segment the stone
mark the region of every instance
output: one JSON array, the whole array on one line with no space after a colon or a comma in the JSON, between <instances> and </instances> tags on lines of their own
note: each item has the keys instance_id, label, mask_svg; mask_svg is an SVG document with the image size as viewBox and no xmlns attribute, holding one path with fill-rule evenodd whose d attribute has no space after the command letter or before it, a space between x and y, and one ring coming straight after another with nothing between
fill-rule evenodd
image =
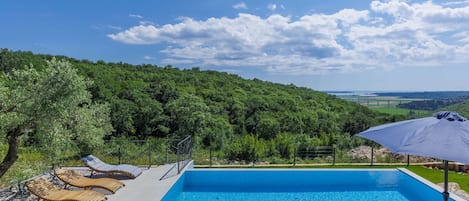
<instances>
[{"instance_id":1,"label":"stone","mask_svg":"<svg viewBox=\"0 0 469 201\"><path fill-rule=\"evenodd\" d=\"M448 185L448 191L451 193L453 193L466 200L469 200L469 194L465 191L461 189L460 188L458 183L453 182L449 182ZM441 187L442 188L444 188L444 183L438 183L437 185Z\"/></svg>"}]
</instances>

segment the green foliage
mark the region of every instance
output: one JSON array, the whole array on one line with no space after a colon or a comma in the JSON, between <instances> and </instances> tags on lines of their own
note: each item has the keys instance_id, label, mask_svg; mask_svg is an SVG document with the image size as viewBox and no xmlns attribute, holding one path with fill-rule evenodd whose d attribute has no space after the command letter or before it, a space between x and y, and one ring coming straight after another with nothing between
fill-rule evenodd
<instances>
[{"instance_id":1,"label":"green foliage","mask_svg":"<svg viewBox=\"0 0 469 201\"><path fill-rule=\"evenodd\" d=\"M399 104L397 107L402 108L416 110L425 110L429 111L438 110L436 109L456 104L463 102L469 99L469 96L462 96L460 97L456 97L445 99L421 100L423 101L414 101L406 103Z\"/></svg>"},{"instance_id":2,"label":"green foliage","mask_svg":"<svg viewBox=\"0 0 469 201\"><path fill-rule=\"evenodd\" d=\"M372 110L380 112L389 114L402 115L406 115L411 111L413 110L398 108L371 108Z\"/></svg>"},{"instance_id":3,"label":"green foliage","mask_svg":"<svg viewBox=\"0 0 469 201\"><path fill-rule=\"evenodd\" d=\"M377 95L382 96L391 96L403 98L416 99L448 99L455 98L457 99L463 96L469 96L469 91L426 91L422 92L384 92L376 93Z\"/></svg>"},{"instance_id":4,"label":"green foliage","mask_svg":"<svg viewBox=\"0 0 469 201\"><path fill-rule=\"evenodd\" d=\"M16 184L27 179L42 173L46 171L51 165L47 163L47 159L44 154L38 152L33 148L20 148L19 152L20 156L18 160L3 177L0 178L0 188L3 188L9 185ZM3 155L5 154L7 147L5 146L0 146L0 154Z\"/></svg>"},{"instance_id":5,"label":"green foliage","mask_svg":"<svg viewBox=\"0 0 469 201\"><path fill-rule=\"evenodd\" d=\"M316 145L330 145L340 142L345 148L360 142L347 143L340 141L371 126L400 119L394 116L372 111L365 107L307 88L261 81L257 79L247 80L235 75L212 71L205 71L198 69L182 70L168 66L161 67L152 65L132 65L124 63L114 63L81 61L65 58L73 65L80 75L88 77L94 83L84 85L89 92L85 95L97 103L107 103L110 113L110 121L114 129L110 137L123 137L137 139L141 139L194 135L203 149L222 150L226 151L225 156L231 160L241 160L250 161L264 157L276 157L287 158L291 157L292 148L286 144L292 142L304 148ZM20 66L39 63L45 58L52 57L47 55L35 55L29 52L11 52L3 49L0 59L0 65L7 66L13 65ZM4 68L4 72L9 72L12 68Z\"/></svg>"},{"instance_id":6,"label":"green foliage","mask_svg":"<svg viewBox=\"0 0 469 201\"><path fill-rule=\"evenodd\" d=\"M289 159L293 157L294 153L296 150L296 140L290 134L282 133L283 134L278 134L273 141L273 145L271 149L272 150L270 155L279 156L283 158Z\"/></svg>"},{"instance_id":7,"label":"green foliage","mask_svg":"<svg viewBox=\"0 0 469 201\"><path fill-rule=\"evenodd\" d=\"M260 158L264 157L267 150L267 147L265 141L259 139L252 135L243 135L236 138L232 139L225 148L224 152L225 156L228 160L237 161L243 161L250 162L258 160Z\"/></svg>"},{"instance_id":8,"label":"green foliage","mask_svg":"<svg viewBox=\"0 0 469 201\"><path fill-rule=\"evenodd\" d=\"M171 121L170 128L172 133L178 136L195 135L200 135L205 133L205 131L211 123L213 121L208 107L201 98L193 95L184 95L166 105L166 110Z\"/></svg>"},{"instance_id":9,"label":"green foliage","mask_svg":"<svg viewBox=\"0 0 469 201\"><path fill-rule=\"evenodd\" d=\"M107 104L96 104L91 100L91 96L87 89L93 82L79 75L69 62L53 59L46 62L47 65L37 69L31 65L17 69L13 68L10 72L1 72L0 77L0 129L0 134L3 139L8 139L10 147L18 145L12 139L24 136L26 145L34 145L46 153L49 161L57 161L67 150L74 149L80 153L91 151L101 144L104 136L112 131L112 127L109 121L109 110Z\"/></svg>"},{"instance_id":10,"label":"green foliage","mask_svg":"<svg viewBox=\"0 0 469 201\"><path fill-rule=\"evenodd\" d=\"M231 127L229 123L224 119L219 117L220 118L211 119L207 128L203 134L201 134L203 148L207 148L213 150L218 150L222 149L228 139L232 138L233 134L232 128Z\"/></svg>"},{"instance_id":11,"label":"green foliage","mask_svg":"<svg viewBox=\"0 0 469 201\"><path fill-rule=\"evenodd\" d=\"M444 108L440 108L439 110L444 111L453 111L457 112L463 116L467 118L469 118L469 101L464 101L464 102L457 104L449 106Z\"/></svg>"}]
</instances>

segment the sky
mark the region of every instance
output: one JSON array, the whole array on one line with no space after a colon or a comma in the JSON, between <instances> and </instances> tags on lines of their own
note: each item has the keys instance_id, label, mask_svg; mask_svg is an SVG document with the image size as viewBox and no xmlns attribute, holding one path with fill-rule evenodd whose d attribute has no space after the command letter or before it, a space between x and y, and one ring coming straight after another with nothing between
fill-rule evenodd
<instances>
[{"instance_id":1,"label":"sky","mask_svg":"<svg viewBox=\"0 0 469 201\"><path fill-rule=\"evenodd\" d=\"M200 1L178 0L88 0L72 1L50 0L33 1L27 0L1 0L0 5L0 48L66 56L94 61L123 62L134 64L151 64L184 68L198 67L203 70L214 70L239 75L248 79L256 78L277 83L293 84L319 90L423 91L469 90L469 0L440 1L382 0L369 1L361 0L291 0L287 1L273 0L206 0Z\"/></svg>"}]
</instances>

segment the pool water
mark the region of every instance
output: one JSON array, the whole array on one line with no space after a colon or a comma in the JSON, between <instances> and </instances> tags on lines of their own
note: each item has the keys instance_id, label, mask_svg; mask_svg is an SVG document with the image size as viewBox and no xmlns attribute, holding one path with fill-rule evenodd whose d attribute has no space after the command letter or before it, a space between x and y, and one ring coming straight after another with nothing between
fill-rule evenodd
<instances>
[{"instance_id":1,"label":"pool water","mask_svg":"<svg viewBox=\"0 0 469 201\"><path fill-rule=\"evenodd\" d=\"M235 169L202 170L198 169L192 169L186 171L166 194L162 201L257 201L261 200L276 201L322 201L326 200L343 201L418 201L443 200L441 193L403 172L397 169L375 170L279 170Z\"/></svg>"},{"instance_id":2,"label":"pool water","mask_svg":"<svg viewBox=\"0 0 469 201\"><path fill-rule=\"evenodd\" d=\"M179 201L186 200L226 201L259 201L263 200L274 201L313 201L323 201L327 200L340 201L373 201L377 200L388 201L408 201L408 199L397 191L339 191L335 192L182 192L175 200Z\"/></svg>"}]
</instances>

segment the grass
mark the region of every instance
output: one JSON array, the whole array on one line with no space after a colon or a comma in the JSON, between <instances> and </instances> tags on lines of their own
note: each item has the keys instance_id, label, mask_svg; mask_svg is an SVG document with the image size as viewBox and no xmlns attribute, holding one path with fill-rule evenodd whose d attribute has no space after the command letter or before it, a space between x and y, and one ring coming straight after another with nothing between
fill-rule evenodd
<instances>
[{"instance_id":1,"label":"grass","mask_svg":"<svg viewBox=\"0 0 469 201\"><path fill-rule=\"evenodd\" d=\"M395 115L408 115L410 111L415 112L415 116L423 116L427 115L428 111L418 110L412 110L400 108L387 108L383 107L381 108L369 108L372 110L377 111L383 113Z\"/></svg>"},{"instance_id":2,"label":"grass","mask_svg":"<svg viewBox=\"0 0 469 201\"><path fill-rule=\"evenodd\" d=\"M360 104L371 108L373 107L380 108L386 107L391 108L395 108L398 104L411 102L412 101L416 101L423 100L425 99L420 99L404 98L393 96L339 96L340 98Z\"/></svg>"},{"instance_id":3,"label":"grass","mask_svg":"<svg viewBox=\"0 0 469 201\"><path fill-rule=\"evenodd\" d=\"M41 154L32 150L24 148L20 148L19 153L20 151L20 156L18 159L2 178L0 178L0 188L4 188L11 185L14 185L22 181L26 180L42 173L47 170L51 166L46 161L45 157ZM2 157L5 149L0 150Z\"/></svg>"},{"instance_id":4,"label":"grass","mask_svg":"<svg viewBox=\"0 0 469 201\"><path fill-rule=\"evenodd\" d=\"M411 166L407 168L407 169L421 176L435 184L444 182L444 172L443 170L431 169L425 168L421 166ZM451 171L448 174L448 178L449 182L455 182L459 184L460 188L467 192L469 192L469 175L467 174L463 174Z\"/></svg>"},{"instance_id":5,"label":"grass","mask_svg":"<svg viewBox=\"0 0 469 201\"><path fill-rule=\"evenodd\" d=\"M362 105L366 106L372 110L377 111L383 113L394 115L402 115L407 116L411 112L416 113L412 116L423 116L427 115L428 111L420 110L412 110L396 107L401 103L407 103L412 101L421 100L425 99L411 99L396 97L375 96L365 97L352 96L350 97L343 97L344 99L358 103Z\"/></svg>"},{"instance_id":6,"label":"grass","mask_svg":"<svg viewBox=\"0 0 469 201\"><path fill-rule=\"evenodd\" d=\"M375 111L377 111L383 113L397 115L406 115L408 114L410 110L406 109L398 108L369 108Z\"/></svg>"}]
</instances>

